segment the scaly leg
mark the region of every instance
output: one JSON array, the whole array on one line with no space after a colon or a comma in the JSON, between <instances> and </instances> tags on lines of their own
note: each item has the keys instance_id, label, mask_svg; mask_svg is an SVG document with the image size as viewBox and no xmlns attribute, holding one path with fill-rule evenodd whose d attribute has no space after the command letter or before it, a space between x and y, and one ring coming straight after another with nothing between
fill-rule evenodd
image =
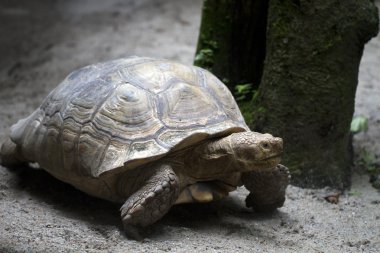
<instances>
[{"instance_id":1,"label":"scaly leg","mask_svg":"<svg viewBox=\"0 0 380 253\"><path fill-rule=\"evenodd\" d=\"M8 137L5 141L1 146L0 151L0 165L3 165L9 167L16 166L27 162L23 157L19 149L15 143Z\"/></svg>"},{"instance_id":2,"label":"scaly leg","mask_svg":"<svg viewBox=\"0 0 380 253\"><path fill-rule=\"evenodd\" d=\"M271 170L267 171L249 172L243 174L242 179L244 185L250 192L246 199L246 207L253 207L254 210L258 212L268 212L273 211L277 208L283 206L285 199L285 192L287 187L289 183L290 176L288 168L284 166L279 164Z\"/></svg>"},{"instance_id":3,"label":"scaly leg","mask_svg":"<svg viewBox=\"0 0 380 253\"><path fill-rule=\"evenodd\" d=\"M121 208L121 215L125 231L128 236L136 240L140 240L144 239L142 235L142 229L162 218L166 214L177 199L179 194L179 180L177 176L170 165L160 165L155 168L151 168L154 172L135 193L129 197Z\"/></svg>"}]
</instances>

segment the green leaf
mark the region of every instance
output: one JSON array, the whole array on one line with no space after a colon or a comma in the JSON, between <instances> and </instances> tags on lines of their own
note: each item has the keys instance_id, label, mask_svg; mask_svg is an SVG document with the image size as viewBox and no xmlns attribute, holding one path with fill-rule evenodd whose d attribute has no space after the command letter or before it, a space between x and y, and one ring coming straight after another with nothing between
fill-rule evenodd
<instances>
[{"instance_id":1,"label":"green leaf","mask_svg":"<svg viewBox=\"0 0 380 253\"><path fill-rule=\"evenodd\" d=\"M248 95L252 92L252 84L250 83L246 83L248 84L239 84L235 86L235 96L237 101L241 101L246 99Z\"/></svg>"},{"instance_id":2,"label":"green leaf","mask_svg":"<svg viewBox=\"0 0 380 253\"><path fill-rule=\"evenodd\" d=\"M363 161L367 164L372 164L374 163L376 159L376 155L374 153L366 151L364 151L361 158L362 158Z\"/></svg>"},{"instance_id":3,"label":"green leaf","mask_svg":"<svg viewBox=\"0 0 380 253\"><path fill-rule=\"evenodd\" d=\"M354 134L356 134L362 132L366 132L368 129L368 120L366 117L362 116L355 116L352 121L351 123L351 127L350 131Z\"/></svg>"}]
</instances>

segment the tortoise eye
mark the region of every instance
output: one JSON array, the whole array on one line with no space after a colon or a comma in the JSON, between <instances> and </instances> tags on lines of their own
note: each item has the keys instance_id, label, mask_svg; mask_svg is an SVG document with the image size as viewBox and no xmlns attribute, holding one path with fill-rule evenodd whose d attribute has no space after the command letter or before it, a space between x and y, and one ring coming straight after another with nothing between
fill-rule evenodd
<instances>
[{"instance_id":1,"label":"tortoise eye","mask_svg":"<svg viewBox=\"0 0 380 253\"><path fill-rule=\"evenodd\" d=\"M262 142L260 146L264 149L269 149L270 147L269 143L267 142Z\"/></svg>"}]
</instances>

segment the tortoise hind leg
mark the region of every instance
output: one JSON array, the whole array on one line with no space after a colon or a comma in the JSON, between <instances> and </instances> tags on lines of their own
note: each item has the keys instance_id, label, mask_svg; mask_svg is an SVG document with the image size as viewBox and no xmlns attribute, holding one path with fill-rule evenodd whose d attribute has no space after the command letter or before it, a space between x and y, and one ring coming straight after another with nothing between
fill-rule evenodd
<instances>
[{"instance_id":1,"label":"tortoise hind leg","mask_svg":"<svg viewBox=\"0 0 380 253\"><path fill-rule=\"evenodd\" d=\"M23 157L19 149L15 143L8 137L7 138L0 148L0 165L3 165L9 167L16 166L27 162Z\"/></svg>"},{"instance_id":2,"label":"tortoise hind leg","mask_svg":"<svg viewBox=\"0 0 380 253\"><path fill-rule=\"evenodd\" d=\"M135 193L129 197L121 208L121 216L125 231L128 236L139 241L143 239L142 233L143 228L152 224L164 216L175 202L179 194L179 179L175 173L169 165L160 165L156 168L152 168L154 172Z\"/></svg>"},{"instance_id":3,"label":"tortoise hind leg","mask_svg":"<svg viewBox=\"0 0 380 253\"><path fill-rule=\"evenodd\" d=\"M251 207L258 212L268 212L273 211L282 206L283 206L285 199L285 192L287 187L289 183L290 176L288 168L284 166L279 164L271 170L267 171L248 172L243 174L242 179L244 186L251 192L246 199L246 206Z\"/></svg>"}]
</instances>

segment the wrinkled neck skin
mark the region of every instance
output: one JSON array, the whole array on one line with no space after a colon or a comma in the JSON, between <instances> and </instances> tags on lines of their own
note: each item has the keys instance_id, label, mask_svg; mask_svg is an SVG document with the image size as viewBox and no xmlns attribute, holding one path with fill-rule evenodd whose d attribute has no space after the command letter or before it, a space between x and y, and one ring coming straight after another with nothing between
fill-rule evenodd
<instances>
[{"instance_id":1,"label":"wrinkled neck skin","mask_svg":"<svg viewBox=\"0 0 380 253\"><path fill-rule=\"evenodd\" d=\"M231 145L231 136L222 138L211 141L208 141L182 153L180 156L183 156L182 159L178 159L178 156L171 160L181 161L178 165L183 167L181 171L191 178L202 181L207 180L212 180L222 176L225 176L229 174L235 174L238 172L250 171L240 165L235 156L234 151ZM174 162L174 166L176 166L176 162Z\"/></svg>"}]
</instances>

